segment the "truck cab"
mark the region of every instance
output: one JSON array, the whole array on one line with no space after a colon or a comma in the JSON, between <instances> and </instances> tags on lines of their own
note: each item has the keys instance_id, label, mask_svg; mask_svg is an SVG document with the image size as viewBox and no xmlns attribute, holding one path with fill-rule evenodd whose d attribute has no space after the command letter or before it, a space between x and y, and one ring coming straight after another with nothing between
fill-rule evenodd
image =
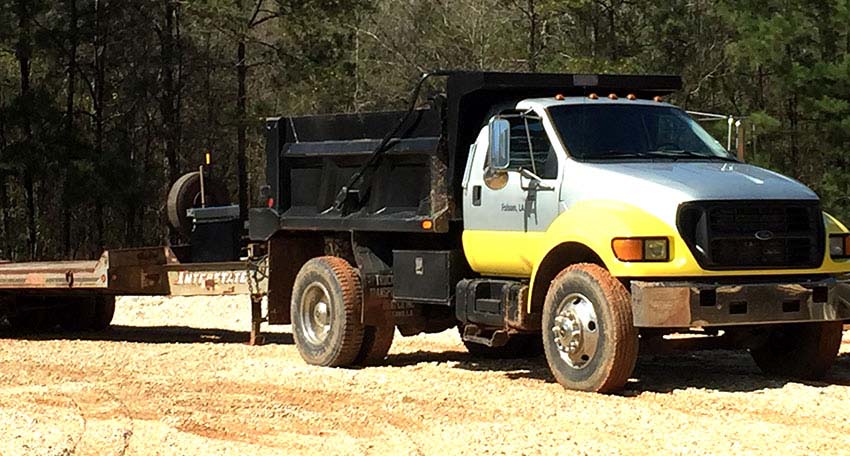
<instances>
[{"instance_id":1,"label":"truck cab","mask_svg":"<svg viewBox=\"0 0 850 456\"><path fill-rule=\"evenodd\" d=\"M822 211L817 195L798 181L738 160L679 108L662 100L682 84L676 77L467 73L448 75L445 97L437 97L428 109L396 114L400 125L379 142L377 122L388 114L276 119L270 122L269 171L272 178L270 207L252 211L252 237L269 242L270 270L269 312L272 322L291 323L303 358L313 364L336 366L383 360L396 330L404 336L457 326L465 345L475 356L529 356L542 347L555 379L567 388L603 392L621 389L633 372L639 349L672 332L720 338L749 350L758 366L766 373L811 378L823 375L835 359L841 342L842 321L850 318L845 276L850 269L850 238L843 224Z\"/></svg>"}]
</instances>

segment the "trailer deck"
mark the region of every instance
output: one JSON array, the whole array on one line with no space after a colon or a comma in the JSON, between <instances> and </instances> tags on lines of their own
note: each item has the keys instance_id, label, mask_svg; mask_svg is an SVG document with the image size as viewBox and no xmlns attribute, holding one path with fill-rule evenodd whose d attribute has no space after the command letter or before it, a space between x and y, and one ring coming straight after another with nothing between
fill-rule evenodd
<instances>
[{"instance_id":1,"label":"trailer deck","mask_svg":"<svg viewBox=\"0 0 850 456\"><path fill-rule=\"evenodd\" d=\"M181 263L170 246L106 250L98 260L82 261L57 261L10 263L0 263L0 296L38 296L53 297L101 295L112 296L210 296L241 295L248 296L252 302L251 344L261 343L260 326L263 320L261 313L261 300L267 294L266 264L265 259L207 263Z\"/></svg>"}]
</instances>

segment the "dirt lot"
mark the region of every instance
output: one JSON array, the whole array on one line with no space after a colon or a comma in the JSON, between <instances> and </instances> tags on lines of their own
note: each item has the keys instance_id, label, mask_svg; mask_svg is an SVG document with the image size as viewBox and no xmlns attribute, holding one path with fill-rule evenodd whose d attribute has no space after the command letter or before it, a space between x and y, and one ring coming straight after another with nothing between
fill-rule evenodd
<instances>
[{"instance_id":1,"label":"dirt lot","mask_svg":"<svg viewBox=\"0 0 850 456\"><path fill-rule=\"evenodd\" d=\"M276 329L264 347L246 347L249 307L239 299L222 298L209 300L124 298L119 303L113 331L102 335L48 336L0 341L0 455L311 454L653 454L850 454L850 338L845 338L840 361L824 383L801 384L763 378L745 353L719 351L641 358L635 377L622 396L605 396L565 391L552 381L542 359L526 361L491 361L471 359L455 332L396 340L386 366L352 370L311 368L301 361L286 328Z\"/></svg>"}]
</instances>

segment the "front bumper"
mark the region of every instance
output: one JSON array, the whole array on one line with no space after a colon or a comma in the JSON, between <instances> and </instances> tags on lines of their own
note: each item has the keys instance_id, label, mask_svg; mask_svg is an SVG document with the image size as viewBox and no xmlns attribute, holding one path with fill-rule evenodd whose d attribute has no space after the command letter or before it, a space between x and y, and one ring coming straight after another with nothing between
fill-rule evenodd
<instances>
[{"instance_id":1,"label":"front bumper","mask_svg":"<svg viewBox=\"0 0 850 456\"><path fill-rule=\"evenodd\" d=\"M635 326L650 328L681 328L776 323L850 320L850 280L829 278L815 281L738 284L702 283L687 281L631 281L631 296Z\"/></svg>"}]
</instances>

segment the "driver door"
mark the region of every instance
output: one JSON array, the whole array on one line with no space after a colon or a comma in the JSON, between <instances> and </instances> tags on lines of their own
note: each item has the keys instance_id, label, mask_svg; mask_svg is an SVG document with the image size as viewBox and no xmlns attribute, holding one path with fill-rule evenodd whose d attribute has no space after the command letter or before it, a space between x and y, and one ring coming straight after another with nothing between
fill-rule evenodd
<instances>
[{"instance_id":1,"label":"driver door","mask_svg":"<svg viewBox=\"0 0 850 456\"><path fill-rule=\"evenodd\" d=\"M559 213L559 193L563 165L561 158L554 148L541 118L533 114L525 117L518 114L504 117L509 123L508 138L510 154L510 164L505 170L495 170L489 163L490 140L488 127L483 128L471 149L463 182L464 232L463 236L464 250L473 269L481 273L519 277L530 276L537 235L545 231Z\"/></svg>"}]
</instances>

